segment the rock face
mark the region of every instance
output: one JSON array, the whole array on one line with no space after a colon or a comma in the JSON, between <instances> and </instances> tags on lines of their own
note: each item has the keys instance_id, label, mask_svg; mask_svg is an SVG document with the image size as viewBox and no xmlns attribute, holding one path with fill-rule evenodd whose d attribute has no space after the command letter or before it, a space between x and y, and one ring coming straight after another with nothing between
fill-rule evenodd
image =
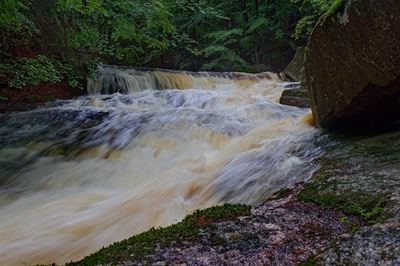
<instances>
[{"instance_id":1,"label":"rock face","mask_svg":"<svg viewBox=\"0 0 400 266\"><path fill-rule=\"evenodd\" d=\"M280 99L280 103L285 105L294 106L302 108L310 108L310 103L308 90L302 87L298 87L300 88L290 89L283 91L282 95Z\"/></svg>"},{"instance_id":2,"label":"rock face","mask_svg":"<svg viewBox=\"0 0 400 266\"><path fill-rule=\"evenodd\" d=\"M303 80L304 72L304 64L306 49L306 47L300 47L302 48L298 48L294 57L290 63L286 68L284 71L284 73L287 77L293 81L299 81Z\"/></svg>"},{"instance_id":3,"label":"rock face","mask_svg":"<svg viewBox=\"0 0 400 266\"><path fill-rule=\"evenodd\" d=\"M378 123L386 123L400 118L400 6L398 0L348 0L339 2L319 23L310 38L306 55L306 67L307 83L310 94L314 116L318 127L333 128L359 126L368 126L373 127Z\"/></svg>"},{"instance_id":4,"label":"rock face","mask_svg":"<svg viewBox=\"0 0 400 266\"><path fill-rule=\"evenodd\" d=\"M306 46L298 48L294 57L290 63L284 71L285 76L289 79L293 81L298 81L300 82L293 87L283 91L280 101L281 104L303 108L310 108L310 99L308 91L306 86L304 86L305 82L305 60Z\"/></svg>"},{"instance_id":5,"label":"rock face","mask_svg":"<svg viewBox=\"0 0 400 266\"><path fill-rule=\"evenodd\" d=\"M341 236L330 245L308 265L400 265L400 192L398 188L400 183L400 125L394 125L390 132L370 134L361 136L344 137L336 133L328 135L334 142L327 141L324 150L324 154L320 162L320 168L309 183L305 184L305 189L312 188L309 195L320 202L324 199L334 203L335 198L351 204L351 206L368 206L370 214L366 215L363 210L363 216L369 220L370 225L361 228L355 232ZM370 204L373 200L376 204Z\"/></svg>"}]
</instances>

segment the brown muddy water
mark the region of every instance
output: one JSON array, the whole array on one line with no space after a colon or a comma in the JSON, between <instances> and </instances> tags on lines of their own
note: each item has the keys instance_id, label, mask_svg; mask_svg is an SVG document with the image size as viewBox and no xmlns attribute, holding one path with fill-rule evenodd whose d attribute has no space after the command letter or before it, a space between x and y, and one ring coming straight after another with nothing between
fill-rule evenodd
<instances>
[{"instance_id":1,"label":"brown muddy water","mask_svg":"<svg viewBox=\"0 0 400 266\"><path fill-rule=\"evenodd\" d=\"M65 101L56 101L43 108L28 112L3 115L0 120L0 265L62 263L80 259L102 247L153 227L169 225L178 221L193 210L227 202L259 205L280 189L308 179L318 167L313 161L321 154L321 149L313 143L322 135L313 126L310 110L278 104L280 96L286 84L273 72L254 75L239 73L196 73L158 70L154 71L102 66L89 88L91 96Z\"/></svg>"}]
</instances>

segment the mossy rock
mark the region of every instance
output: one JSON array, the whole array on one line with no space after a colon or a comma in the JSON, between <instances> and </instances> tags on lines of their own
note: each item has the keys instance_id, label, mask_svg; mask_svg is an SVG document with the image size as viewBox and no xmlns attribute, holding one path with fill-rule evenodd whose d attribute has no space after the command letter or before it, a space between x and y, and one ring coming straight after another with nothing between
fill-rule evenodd
<instances>
[{"instance_id":1,"label":"mossy rock","mask_svg":"<svg viewBox=\"0 0 400 266\"><path fill-rule=\"evenodd\" d=\"M243 205L238 205L224 204L226 205L212 207L207 209L195 211L193 214L188 216L179 223L165 228L151 229L141 234L132 237L126 240L121 241L104 248L78 262L72 262L66 265L88 265L123 264L124 261L129 261L141 264L149 264L149 257L156 252L157 247L169 247L175 242L179 242L190 241L199 238L202 230L213 225L214 223L236 219L237 217L250 215L251 207ZM216 238L212 240L217 244L221 244L221 239Z\"/></svg>"},{"instance_id":2,"label":"mossy rock","mask_svg":"<svg viewBox=\"0 0 400 266\"><path fill-rule=\"evenodd\" d=\"M328 184L315 182L313 183L306 184L304 190L300 192L299 197L300 200L306 202L312 202L327 208L332 208L344 211L350 214L356 215L362 218L372 224L382 222L387 218L387 214L384 209L387 203L387 198L385 194L369 195L362 192L352 191L335 191L334 187L331 186L332 190L322 188Z\"/></svg>"},{"instance_id":3,"label":"mossy rock","mask_svg":"<svg viewBox=\"0 0 400 266\"><path fill-rule=\"evenodd\" d=\"M299 200L306 202L311 202L324 207L343 211L342 222L352 226L351 232L340 237L331 245L327 247L320 253L305 260L301 265L398 265L400 256L400 195L398 189L400 182L400 144L399 140L400 134L400 125L387 132L380 132L364 134L348 134L330 133L324 146L325 154L319 159L320 168L309 182L305 184L303 189L298 196ZM362 218L360 224L354 223L348 219L352 214Z\"/></svg>"}]
</instances>

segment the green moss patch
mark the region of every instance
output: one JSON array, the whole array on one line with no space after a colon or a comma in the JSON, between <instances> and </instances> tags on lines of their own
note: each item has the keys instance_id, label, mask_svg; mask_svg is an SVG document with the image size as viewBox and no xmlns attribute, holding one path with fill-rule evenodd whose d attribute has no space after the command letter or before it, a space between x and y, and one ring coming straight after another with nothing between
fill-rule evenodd
<instances>
[{"instance_id":1,"label":"green moss patch","mask_svg":"<svg viewBox=\"0 0 400 266\"><path fill-rule=\"evenodd\" d=\"M188 216L179 223L165 228L152 229L123 241L115 243L108 247L102 249L78 262L66 264L69 265L86 265L109 264L117 264L126 261L133 261L146 263L146 257L154 253L157 247L169 247L174 242L192 241L200 238L201 229L211 225L216 222L234 219L241 216L246 216L250 215L251 207L243 205L235 205L225 204L225 205L213 207L203 210L199 210Z\"/></svg>"},{"instance_id":2,"label":"green moss patch","mask_svg":"<svg viewBox=\"0 0 400 266\"><path fill-rule=\"evenodd\" d=\"M328 12L327 13L328 17L329 16L339 13L342 13L344 11L345 7L345 6L349 0L335 0L332 4Z\"/></svg>"},{"instance_id":3,"label":"green moss patch","mask_svg":"<svg viewBox=\"0 0 400 266\"><path fill-rule=\"evenodd\" d=\"M316 183L312 183L306 184L303 190L299 194L299 200L306 202L312 202L327 208L332 208L341 210L347 213L359 216L371 224L373 224L381 222L388 218L384 209L387 203L387 198L384 194L369 195L361 192L353 191L342 191L339 193L333 190L323 189L323 185Z\"/></svg>"},{"instance_id":4,"label":"green moss patch","mask_svg":"<svg viewBox=\"0 0 400 266\"><path fill-rule=\"evenodd\" d=\"M311 257L301 262L300 262L299 266L310 266L323 265L322 263L317 260L317 256L311 256Z\"/></svg>"},{"instance_id":5,"label":"green moss patch","mask_svg":"<svg viewBox=\"0 0 400 266\"><path fill-rule=\"evenodd\" d=\"M313 31L311 32L313 33L317 27L318 27L323 24L327 21L327 19L331 18L335 15L339 14L343 14L345 10L347 4L349 4L350 5L352 0L335 0L332 4L328 10L325 14L321 16L319 20L315 26ZM309 47L306 48L310 49Z\"/></svg>"},{"instance_id":6,"label":"green moss patch","mask_svg":"<svg viewBox=\"0 0 400 266\"><path fill-rule=\"evenodd\" d=\"M279 199L284 198L288 196L292 193L292 189L290 188L283 188L273 194L273 198L275 199Z\"/></svg>"}]
</instances>

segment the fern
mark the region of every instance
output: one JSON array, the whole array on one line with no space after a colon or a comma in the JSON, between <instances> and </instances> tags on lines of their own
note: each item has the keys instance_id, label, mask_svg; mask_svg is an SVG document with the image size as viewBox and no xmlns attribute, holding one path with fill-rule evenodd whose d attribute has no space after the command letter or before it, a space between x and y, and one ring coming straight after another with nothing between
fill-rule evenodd
<instances>
[{"instance_id":1,"label":"fern","mask_svg":"<svg viewBox=\"0 0 400 266\"><path fill-rule=\"evenodd\" d=\"M310 15L312 16L306 16L299 20L297 24L295 30L295 34L294 32L293 37L297 40L302 39L300 38L305 38L310 35L319 17L314 15Z\"/></svg>"},{"instance_id":2,"label":"fern","mask_svg":"<svg viewBox=\"0 0 400 266\"><path fill-rule=\"evenodd\" d=\"M233 28L235 29L217 31L207 34L207 37L215 41L213 42L216 43L224 43L224 42L233 38L237 38L243 35L243 30L238 28Z\"/></svg>"},{"instance_id":3,"label":"fern","mask_svg":"<svg viewBox=\"0 0 400 266\"><path fill-rule=\"evenodd\" d=\"M331 9L338 5L341 0L308 0L310 1L302 0L294 0L295 3L302 3L299 10L302 16L302 18L298 21L296 26L295 31L292 36L297 40L303 39L307 39L311 33L320 17Z\"/></svg>"},{"instance_id":4,"label":"fern","mask_svg":"<svg viewBox=\"0 0 400 266\"><path fill-rule=\"evenodd\" d=\"M229 50L228 48L222 45L213 45L204 49L204 55L207 57L209 57L213 55L223 53L221 54L228 52Z\"/></svg>"},{"instance_id":5,"label":"fern","mask_svg":"<svg viewBox=\"0 0 400 266\"><path fill-rule=\"evenodd\" d=\"M269 21L267 18L263 17L260 17L250 22L250 24L249 28L246 33L249 34L250 34L257 30L261 27L268 27L270 22Z\"/></svg>"},{"instance_id":6,"label":"fern","mask_svg":"<svg viewBox=\"0 0 400 266\"><path fill-rule=\"evenodd\" d=\"M204 49L204 55L210 59L211 59L209 63L203 65L201 70L212 71L218 71L226 69L232 69L236 71L241 70L248 70L250 67L247 62L240 57L236 52L229 48L222 45L213 45Z\"/></svg>"}]
</instances>

